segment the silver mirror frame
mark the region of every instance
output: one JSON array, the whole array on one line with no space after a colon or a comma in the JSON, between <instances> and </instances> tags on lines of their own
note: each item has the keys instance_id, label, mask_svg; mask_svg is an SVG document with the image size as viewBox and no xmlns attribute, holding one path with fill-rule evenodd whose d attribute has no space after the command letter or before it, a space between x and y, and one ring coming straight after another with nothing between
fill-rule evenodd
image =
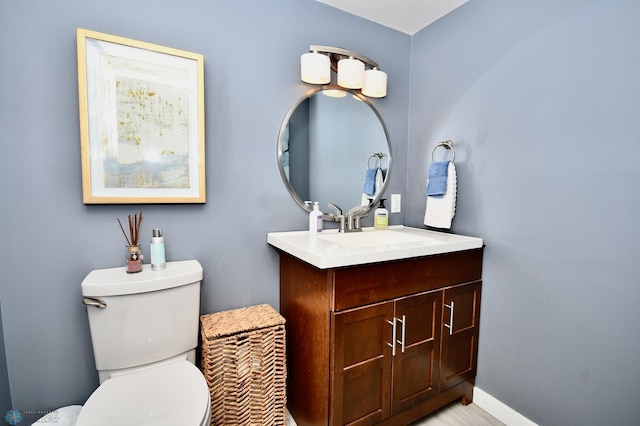
<instances>
[{"instance_id":1,"label":"silver mirror frame","mask_svg":"<svg viewBox=\"0 0 640 426\"><path fill-rule=\"evenodd\" d=\"M283 162L283 142L286 127L296 109L307 99L318 92L326 90L338 90L346 92L357 97L368 105L374 113L378 119L384 132L388 148L388 153L387 170L383 185L379 193L370 204L363 208L365 213L370 211L373 206L375 206L382 197L388 185L390 175L392 167L392 152L389 134L386 126L380 114L368 98L357 91L346 89L340 86L335 85L317 86L308 91L297 100L288 110L284 118L279 131L277 145L277 158L278 166L282 180L289 193L299 206L307 212L312 212L312 206L305 205L305 202L298 196L287 177ZM332 213L323 212L323 218L327 221L336 221L338 220ZM345 213L354 206L341 206Z\"/></svg>"}]
</instances>

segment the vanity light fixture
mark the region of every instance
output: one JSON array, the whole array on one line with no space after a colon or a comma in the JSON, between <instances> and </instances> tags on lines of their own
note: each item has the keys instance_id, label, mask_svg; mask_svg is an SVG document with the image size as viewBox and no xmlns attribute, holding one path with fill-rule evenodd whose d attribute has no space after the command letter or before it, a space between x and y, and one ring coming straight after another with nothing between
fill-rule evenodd
<instances>
[{"instance_id":1,"label":"vanity light fixture","mask_svg":"<svg viewBox=\"0 0 640 426\"><path fill-rule=\"evenodd\" d=\"M387 91L387 74L380 70L377 63L366 57L345 49L327 46L310 45L309 52L301 55L301 81L312 84L329 84L331 79L331 70L337 73L337 84L348 89L361 89L361 93L366 96L376 98L386 97Z\"/></svg>"},{"instance_id":2,"label":"vanity light fixture","mask_svg":"<svg viewBox=\"0 0 640 426\"><path fill-rule=\"evenodd\" d=\"M364 62L351 56L349 58L345 58L338 61L337 70L337 85L350 89L362 89L364 82L364 77L365 67Z\"/></svg>"},{"instance_id":3,"label":"vanity light fixture","mask_svg":"<svg viewBox=\"0 0 640 426\"><path fill-rule=\"evenodd\" d=\"M387 92L387 74L375 67L370 70L365 71L364 76L364 83L363 87L361 91L363 95L370 97L377 98L381 98L386 96Z\"/></svg>"},{"instance_id":4,"label":"vanity light fixture","mask_svg":"<svg viewBox=\"0 0 640 426\"><path fill-rule=\"evenodd\" d=\"M329 84L331 75L330 72L330 61L329 57L314 50L304 54L301 57L301 78L304 82L312 84Z\"/></svg>"}]
</instances>

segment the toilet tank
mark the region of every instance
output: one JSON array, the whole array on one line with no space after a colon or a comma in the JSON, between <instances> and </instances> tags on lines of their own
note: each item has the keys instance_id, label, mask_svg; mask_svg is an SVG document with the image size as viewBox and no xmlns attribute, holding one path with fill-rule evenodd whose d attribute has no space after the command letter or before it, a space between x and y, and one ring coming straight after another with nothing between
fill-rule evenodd
<instances>
[{"instance_id":1,"label":"toilet tank","mask_svg":"<svg viewBox=\"0 0 640 426\"><path fill-rule=\"evenodd\" d=\"M96 367L98 371L126 369L164 360L194 349L198 343L200 300L200 286L204 271L197 260L166 262L166 270L153 271L145 264L142 272L127 275L124 267L91 271L83 281L81 286L87 310Z\"/></svg>"}]
</instances>

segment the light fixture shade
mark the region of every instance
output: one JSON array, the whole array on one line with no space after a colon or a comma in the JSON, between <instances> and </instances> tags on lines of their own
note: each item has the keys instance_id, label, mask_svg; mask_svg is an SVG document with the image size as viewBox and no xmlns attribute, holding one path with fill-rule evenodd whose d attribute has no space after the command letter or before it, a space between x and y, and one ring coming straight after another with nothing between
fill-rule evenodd
<instances>
[{"instance_id":1,"label":"light fixture shade","mask_svg":"<svg viewBox=\"0 0 640 426\"><path fill-rule=\"evenodd\" d=\"M340 86L351 89L359 89L363 86L364 78L364 70L365 66L363 62L357 59L352 57L343 59L338 62L337 73L337 82Z\"/></svg>"},{"instance_id":2,"label":"light fixture shade","mask_svg":"<svg viewBox=\"0 0 640 426\"><path fill-rule=\"evenodd\" d=\"M376 98L381 98L386 96L387 92L387 75L385 72L381 71L375 68L365 71L364 76L364 83L362 88L361 93L366 96Z\"/></svg>"},{"instance_id":3,"label":"light fixture shade","mask_svg":"<svg viewBox=\"0 0 640 426\"><path fill-rule=\"evenodd\" d=\"M314 84L326 84L330 82L331 75L330 64L330 60L328 56L317 52L310 52L301 55L301 80L307 83Z\"/></svg>"}]
</instances>

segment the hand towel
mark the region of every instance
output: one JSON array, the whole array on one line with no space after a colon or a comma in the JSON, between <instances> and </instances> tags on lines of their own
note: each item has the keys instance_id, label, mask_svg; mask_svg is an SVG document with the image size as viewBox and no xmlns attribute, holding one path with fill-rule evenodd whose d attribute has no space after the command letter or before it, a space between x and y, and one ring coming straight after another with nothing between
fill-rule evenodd
<instances>
[{"instance_id":1,"label":"hand towel","mask_svg":"<svg viewBox=\"0 0 640 426\"><path fill-rule=\"evenodd\" d=\"M445 229L450 229L455 212L457 191L457 178L454 162L449 162L447 169L446 190L444 194L440 196L427 196L424 224L430 227Z\"/></svg>"},{"instance_id":2,"label":"hand towel","mask_svg":"<svg viewBox=\"0 0 640 426\"><path fill-rule=\"evenodd\" d=\"M427 189L426 194L429 196L440 196L444 195L447 189L448 168L450 161L443 161L439 162L432 162L429 168L428 172Z\"/></svg>"},{"instance_id":3,"label":"hand towel","mask_svg":"<svg viewBox=\"0 0 640 426\"><path fill-rule=\"evenodd\" d=\"M363 189L363 193L367 195L373 195L375 192L376 176L378 168L371 168L366 170L364 184Z\"/></svg>"},{"instance_id":4,"label":"hand towel","mask_svg":"<svg viewBox=\"0 0 640 426\"><path fill-rule=\"evenodd\" d=\"M365 206L369 205L369 199L375 199L381 191L386 173L386 171L379 167L375 169L368 169L370 170L374 170L374 176L373 180L374 184L374 191L371 193L363 192L361 200L361 206Z\"/></svg>"},{"instance_id":5,"label":"hand towel","mask_svg":"<svg viewBox=\"0 0 640 426\"><path fill-rule=\"evenodd\" d=\"M375 187L374 198L379 194L382 188L385 174L385 172L382 168L378 167L376 171L375 180Z\"/></svg>"}]
</instances>

